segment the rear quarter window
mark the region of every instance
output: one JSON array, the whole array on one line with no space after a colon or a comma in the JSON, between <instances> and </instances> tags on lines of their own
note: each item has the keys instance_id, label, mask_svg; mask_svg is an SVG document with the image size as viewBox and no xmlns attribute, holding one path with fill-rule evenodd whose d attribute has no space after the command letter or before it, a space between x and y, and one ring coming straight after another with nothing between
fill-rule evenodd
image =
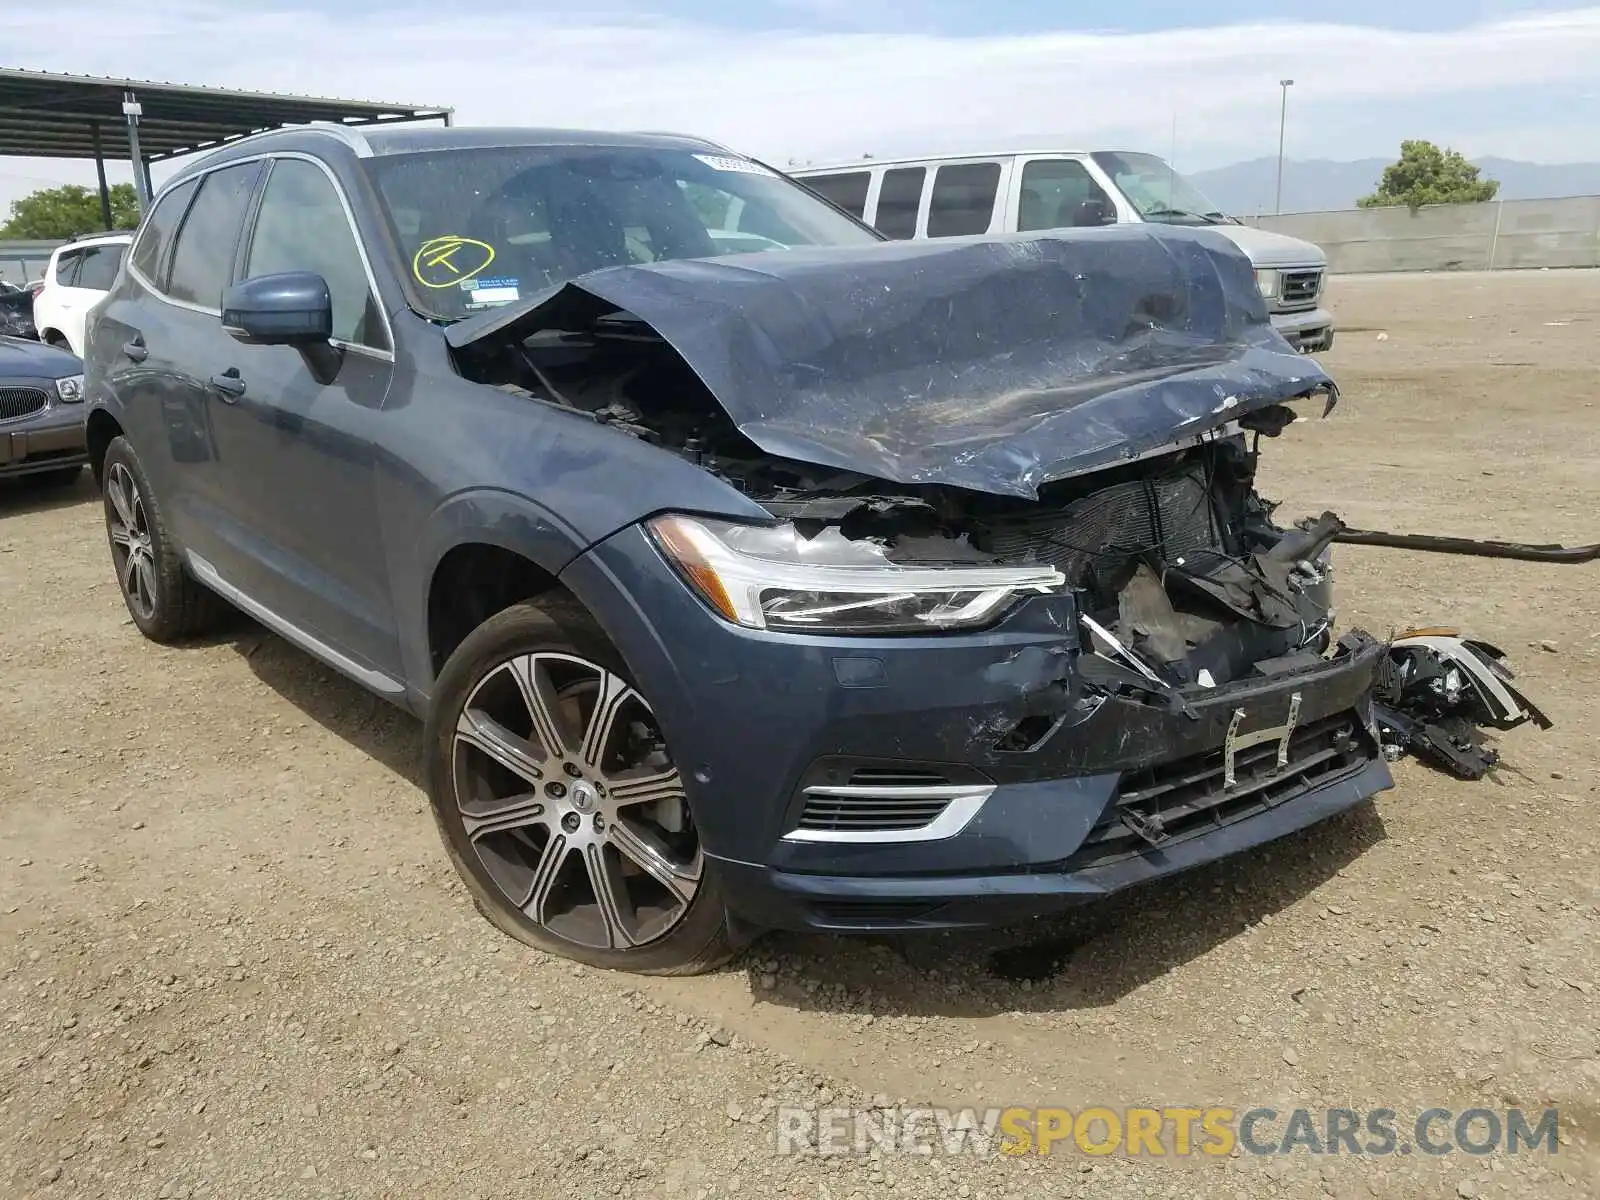
<instances>
[{"instance_id":1,"label":"rear quarter window","mask_svg":"<svg viewBox=\"0 0 1600 1200\"><path fill-rule=\"evenodd\" d=\"M53 281L60 286L76 286L76 280L82 257L82 250L63 250L57 257L53 273Z\"/></svg>"},{"instance_id":2,"label":"rear quarter window","mask_svg":"<svg viewBox=\"0 0 1600 1200\"><path fill-rule=\"evenodd\" d=\"M188 180L166 192L148 216L133 248L130 265L156 287L165 287L165 282L160 273L163 267L165 251L188 206L197 186L197 180Z\"/></svg>"}]
</instances>

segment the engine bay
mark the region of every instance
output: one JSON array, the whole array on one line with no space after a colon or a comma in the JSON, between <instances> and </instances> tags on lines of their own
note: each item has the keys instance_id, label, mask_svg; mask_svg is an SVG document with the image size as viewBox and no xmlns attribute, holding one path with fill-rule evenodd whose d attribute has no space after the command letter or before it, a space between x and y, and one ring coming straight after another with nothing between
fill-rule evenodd
<instances>
[{"instance_id":1,"label":"engine bay","mask_svg":"<svg viewBox=\"0 0 1600 1200\"><path fill-rule=\"evenodd\" d=\"M500 355L470 364L477 380L596 421L679 455L728 483L808 538L828 535L873 542L891 563L925 566L1047 564L1062 572L1077 601L1099 662L1099 685L1153 696L1176 690L1213 687L1313 664L1329 649L1332 620L1326 549L1334 531L1315 522L1287 531L1273 523L1273 506L1253 488L1261 436L1277 436L1296 415L1284 405L1270 406L1173 450L1043 485L1035 501L936 484L902 484L767 454L744 435L688 365L647 323L618 312L577 332L546 330L505 346Z\"/></svg>"}]
</instances>

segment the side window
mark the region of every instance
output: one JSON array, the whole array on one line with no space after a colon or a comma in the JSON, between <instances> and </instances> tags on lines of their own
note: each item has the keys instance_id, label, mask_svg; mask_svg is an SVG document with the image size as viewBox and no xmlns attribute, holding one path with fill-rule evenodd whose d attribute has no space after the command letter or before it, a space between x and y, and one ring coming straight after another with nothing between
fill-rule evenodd
<instances>
[{"instance_id":1,"label":"side window","mask_svg":"<svg viewBox=\"0 0 1600 1200\"><path fill-rule=\"evenodd\" d=\"M79 250L62 251L57 259L54 275L54 283L63 286L76 286L76 279L81 263L83 251Z\"/></svg>"},{"instance_id":2,"label":"side window","mask_svg":"<svg viewBox=\"0 0 1600 1200\"><path fill-rule=\"evenodd\" d=\"M166 291L172 298L214 309L220 308L222 294L230 280L241 227L260 164L253 162L219 169L204 176L197 195L178 232Z\"/></svg>"},{"instance_id":3,"label":"side window","mask_svg":"<svg viewBox=\"0 0 1600 1200\"><path fill-rule=\"evenodd\" d=\"M75 286L109 292L115 280L125 247L121 244L107 244L85 247Z\"/></svg>"},{"instance_id":4,"label":"side window","mask_svg":"<svg viewBox=\"0 0 1600 1200\"><path fill-rule=\"evenodd\" d=\"M893 239L909 239L915 236L921 196L926 173L925 167L891 169L885 172L880 189L874 224L880 232Z\"/></svg>"},{"instance_id":5,"label":"side window","mask_svg":"<svg viewBox=\"0 0 1600 1200\"><path fill-rule=\"evenodd\" d=\"M944 164L937 169L931 196L927 231L929 237L963 236L987 233L992 219L1001 171L999 163Z\"/></svg>"},{"instance_id":6,"label":"side window","mask_svg":"<svg viewBox=\"0 0 1600 1200\"><path fill-rule=\"evenodd\" d=\"M1101 201L1111 214L1115 211L1109 198L1079 161L1067 159L1042 159L1028 162L1023 169L1021 180L1022 192L1019 208L1018 230L1027 231L1061 228L1091 223L1083 216L1081 206L1087 201Z\"/></svg>"},{"instance_id":7,"label":"side window","mask_svg":"<svg viewBox=\"0 0 1600 1200\"><path fill-rule=\"evenodd\" d=\"M864 215L871 175L867 170L840 174L803 178L801 182L825 198L859 219Z\"/></svg>"},{"instance_id":8,"label":"side window","mask_svg":"<svg viewBox=\"0 0 1600 1200\"><path fill-rule=\"evenodd\" d=\"M285 158L272 162L243 273L247 278L295 271L316 272L327 282L333 306L333 338L343 341L383 349L389 349L355 235L334 184L319 167L308 161Z\"/></svg>"},{"instance_id":9,"label":"side window","mask_svg":"<svg viewBox=\"0 0 1600 1200\"><path fill-rule=\"evenodd\" d=\"M188 205L197 185L197 180L187 180L166 193L148 216L134 248L130 265L158 288L164 288L165 280L159 276L165 250Z\"/></svg>"}]
</instances>

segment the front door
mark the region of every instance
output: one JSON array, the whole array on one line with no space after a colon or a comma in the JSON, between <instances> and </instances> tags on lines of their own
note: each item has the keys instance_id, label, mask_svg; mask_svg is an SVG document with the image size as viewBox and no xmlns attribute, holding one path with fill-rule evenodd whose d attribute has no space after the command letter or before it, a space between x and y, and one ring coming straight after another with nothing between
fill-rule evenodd
<instances>
[{"instance_id":1,"label":"front door","mask_svg":"<svg viewBox=\"0 0 1600 1200\"><path fill-rule=\"evenodd\" d=\"M330 173L310 158L271 159L258 210L241 257L240 279L300 270L320 274L329 287L333 310L332 342L309 348L247 345L222 335L211 369L226 392L211 412L221 487L237 528L247 540L248 578L227 580L289 622L364 666L395 673L399 657L378 517L373 440L394 369L390 336L340 192Z\"/></svg>"}]
</instances>

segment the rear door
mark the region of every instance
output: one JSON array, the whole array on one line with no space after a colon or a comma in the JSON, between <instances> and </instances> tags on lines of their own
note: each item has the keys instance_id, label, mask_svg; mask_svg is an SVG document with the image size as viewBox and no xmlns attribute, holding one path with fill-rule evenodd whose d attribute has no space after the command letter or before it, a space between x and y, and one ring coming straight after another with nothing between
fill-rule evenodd
<instances>
[{"instance_id":1,"label":"rear door","mask_svg":"<svg viewBox=\"0 0 1600 1200\"><path fill-rule=\"evenodd\" d=\"M236 344L223 330L220 320L221 296L231 281L244 221L263 165L257 160L223 166L202 176L163 255L148 299L140 303L136 328L95 336L111 343L110 349L136 361L141 425L134 447L142 456L161 454L160 479L152 475L152 485L166 507L179 542L226 573L241 571L250 558L249 541L232 502L227 466L220 459L214 420L231 399L213 378ZM116 306L109 303L97 326L116 316ZM143 236L133 264L137 270L145 251Z\"/></svg>"},{"instance_id":2,"label":"rear door","mask_svg":"<svg viewBox=\"0 0 1600 1200\"><path fill-rule=\"evenodd\" d=\"M365 666L389 673L398 669L398 651L378 515L373 444L393 372L392 338L343 192L332 171L317 160L286 155L271 159L257 211L240 257L240 279L304 270L323 276L333 303L333 345L310 348L246 345L220 333L209 346L204 372L233 380L237 394L213 398L212 417L219 485L238 564L223 577L286 621Z\"/></svg>"}]
</instances>

